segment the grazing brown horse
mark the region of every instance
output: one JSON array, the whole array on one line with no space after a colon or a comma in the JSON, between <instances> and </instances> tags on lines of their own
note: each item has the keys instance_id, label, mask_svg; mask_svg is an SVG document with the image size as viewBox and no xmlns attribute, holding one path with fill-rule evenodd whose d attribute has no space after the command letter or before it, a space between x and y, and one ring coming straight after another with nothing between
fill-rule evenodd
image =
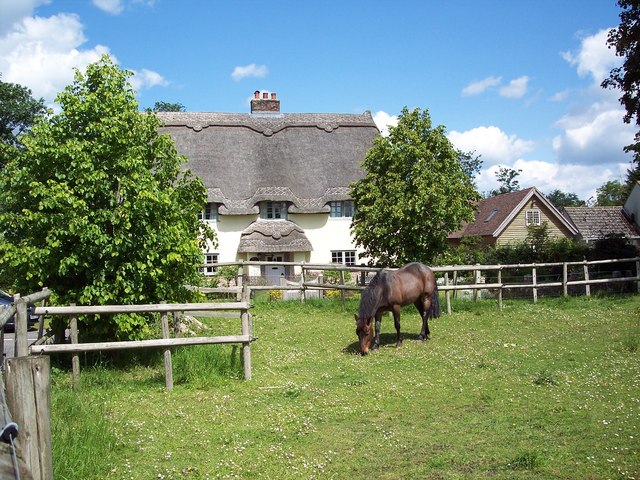
<instances>
[{"instance_id":1,"label":"grazing brown horse","mask_svg":"<svg viewBox=\"0 0 640 480\"><path fill-rule=\"evenodd\" d=\"M402 346L402 337L400 331L400 311L402 306L414 304L422 317L422 328L419 339L423 340L431 338L427 319L440 317L440 309L437 285L434 274L430 268L420 263L410 263L395 271L383 269L376 274L362 294L358 313L355 317L356 323L356 333L359 338L360 353L364 355L368 353L369 349L376 350L380 344L380 331L382 312L389 311L393 312L394 322L397 333L397 347ZM375 339L372 323L375 317Z\"/></svg>"}]
</instances>

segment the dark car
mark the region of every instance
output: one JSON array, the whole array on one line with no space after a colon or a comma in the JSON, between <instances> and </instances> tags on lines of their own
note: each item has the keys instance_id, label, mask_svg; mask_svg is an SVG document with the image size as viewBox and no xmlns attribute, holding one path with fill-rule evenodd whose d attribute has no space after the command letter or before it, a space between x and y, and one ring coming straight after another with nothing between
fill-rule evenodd
<instances>
[{"instance_id":1,"label":"dark car","mask_svg":"<svg viewBox=\"0 0 640 480\"><path fill-rule=\"evenodd\" d=\"M13 297L5 291L0 290L0 310L5 308L9 308L13 303ZM15 332L15 315L9 318L4 327L5 332ZM38 317L31 314L31 306L29 306L28 311L28 327L34 326L38 322Z\"/></svg>"}]
</instances>

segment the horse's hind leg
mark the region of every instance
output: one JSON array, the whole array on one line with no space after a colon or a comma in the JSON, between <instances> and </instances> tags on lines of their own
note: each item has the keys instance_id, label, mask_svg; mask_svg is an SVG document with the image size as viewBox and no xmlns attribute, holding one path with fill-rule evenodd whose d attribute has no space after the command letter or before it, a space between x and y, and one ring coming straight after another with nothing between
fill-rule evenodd
<instances>
[{"instance_id":1,"label":"horse's hind leg","mask_svg":"<svg viewBox=\"0 0 640 480\"><path fill-rule=\"evenodd\" d=\"M402 345L401 327L400 322L400 306L396 305L393 309L394 324L397 334L397 340L396 347L401 347Z\"/></svg>"},{"instance_id":2,"label":"horse's hind leg","mask_svg":"<svg viewBox=\"0 0 640 480\"><path fill-rule=\"evenodd\" d=\"M422 318L422 327L420 335L418 339L422 341L430 339L430 332L428 324L428 318L430 315L430 300L425 297L424 300L416 302L416 307L420 313Z\"/></svg>"}]
</instances>

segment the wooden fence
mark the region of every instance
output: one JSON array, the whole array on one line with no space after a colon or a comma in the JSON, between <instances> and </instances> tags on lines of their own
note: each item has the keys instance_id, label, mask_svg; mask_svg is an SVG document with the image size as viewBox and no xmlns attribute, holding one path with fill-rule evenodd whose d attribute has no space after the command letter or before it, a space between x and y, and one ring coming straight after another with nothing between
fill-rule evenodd
<instances>
[{"instance_id":1,"label":"wooden fence","mask_svg":"<svg viewBox=\"0 0 640 480\"><path fill-rule=\"evenodd\" d=\"M447 312L451 313L452 306L451 299L460 291L470 291L473 299L477 300L482 292L489 292L492 298L496 298L501 309L505 293L518 290L529 291L534 303L542 292L553 289L561 295L580 294L591 295L591 286L597 286L636 283L635 291L640 292L640 257L606 260L498 265L471 265L437 266L431 268L439 279L439 290L444 292ZM242 261L218 263L214 266L238 266L236 284L241 286L251 281L246 268L253 266L282 266L292 268L300 272L295 275L295 282L288 278L279 285L251 284L251 291L271 290L300 291L300 300L304 302L307 297L307 292L321 290L339 290L343 302L348 291L360 291L365 288L369 278L381 269L362 266L347 266L335 264L326 265L301 262L251 262ZM327 271L336 271L340 274L337 283L317 282L317 276ZM345 272L356 273L356 279L348 283L345 279ZM540 271L557 271L546 280L540 276ZM599 272L599 278L594 278L594 270L604 268L608 271ZM522 281L516 281L512 279L514 271L522 277ZM626 265L632 268L614 270L614 266Z\"/></svg>"},{"instance_id":2,"label":"wooden fence","mask_svg":"<svg viewBox=\"0 0 640 480\"><path fill-rule=\"evenodd\" d=\"M51 292L47 289L25 297L14 295L14 304L0 312L0 330L11 317L15 315L15 358L8 359L5 367L6 377L7 401L0 395L0 413L4 424L0 427L10 441L17 437L17 450L0 448L0 478L31 478L39 480L53 479L51 453L50 410L50 370L49 357L45 355L31 356L27 354L41 354L72 353L72 371L74 386L79 382L79 352L148 348L164 348L165 386L170 391L173 387L171 348L184 345L241 343L242 347L242 356L245 380L251 380L251 353L250 346L253 341L248 288L209 289L208 290L237 294L240 301L225 303L207 303L83 306L39 306L32 309L32 314L40 316L40 339L29 348L27 339L28 319L27 306L48 298ZM114 314L120 313L160 313L163 338L150 340L90 343L78 343L77 315ZM239 316L241 321L241 335L170 338L168 313L189 312L202 316L224 317ZM45 344L42 333L43 317L57 315L69 317L71 344Z\"/></svg>"}]
</instances>

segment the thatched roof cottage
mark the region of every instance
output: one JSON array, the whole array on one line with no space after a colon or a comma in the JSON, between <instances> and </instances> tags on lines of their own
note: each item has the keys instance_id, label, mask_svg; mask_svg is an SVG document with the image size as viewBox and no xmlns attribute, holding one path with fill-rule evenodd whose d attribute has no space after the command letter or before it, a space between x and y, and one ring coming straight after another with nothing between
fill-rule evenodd
<instances>
[{"instance_id":1,"label":"thatched roof cottage","mask_svg":"<svg viewBox=\"0 0 640 480\"><path fill-rule=\"evenodd\" d=\"M255 92L250 113L210 113L176 112L157 113L164 125L160 132L172 135L179 152L189 159L188 168L203 181L208 190L208 204L203 216L218 233L219 249L207 251L207 262L245 260L302 261L314 263L354 263L358 257L349 229L353 206L349 193L349 184L364 175L361 164L375 137L379 132L370 113L349 114L282 113L275 93ZM286 272L278 270L269 274L278 275Z\"/></svg>"}]
</instances>

